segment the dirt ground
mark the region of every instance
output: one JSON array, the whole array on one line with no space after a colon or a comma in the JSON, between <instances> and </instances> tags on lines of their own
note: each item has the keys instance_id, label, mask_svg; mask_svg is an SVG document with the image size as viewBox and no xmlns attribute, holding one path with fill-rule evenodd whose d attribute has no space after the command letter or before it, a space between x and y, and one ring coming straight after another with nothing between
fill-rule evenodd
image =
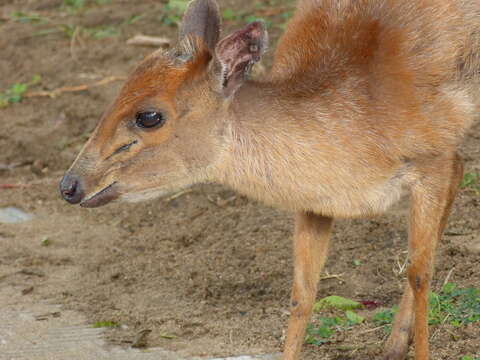
<instances>
[{"instance_id":1,"label":"dirt ground","mask_svg":"<svg viewBox=\"0 0 480 360\"><path fill-rule=\"evenodd\" d=\"M92 210L70 206L60 199L56 185L119 88L121 80L110 84L54 97L34 97L0 110L0 184L27 184L24 188L0 189L0 207L14 206L35 215L33 220L22 224L0 225L0 286L13 286L35 301L46 300L83 313L92 321L113 321L123 326L110 330L109 341L123 345L142 329L151 329L148 346L160 346L187 356L217 356L280 352L287 322L292 268L291 245L293 218L290 214L266 207L219 186L201 185L174 199L163 199L137 204L115 204ZM159 20L166 11L162 1L140 0L134 2L115 0L74 13L62 6L62 0L1 0L0 8L0 92L19 82L29 82L36 73L43 80L30 91L50 91L60 87L94 83L110 76L124 77L135 64L153 49L125 45L126 40L137 33L175 38L176 29ZM375 300L389 307L396 304L401 296L405 273L398 270L406 258L406 205L405 201L385 216L373 219L337 222L325 273L339 275L321 281L318 298L334 294L360 300ZM479 253L474 251L480 242L480 196L464 189L456 201L447 232L439 247L433 288L438 290L451 270L450 281L463 286L480 286ZM370 322L349 331L332 343L321 346L305 345L305 359L377 359L385 340L384 330L368 331L375 326ZM479 323L453 330L447 325L432 327L432 359L459 359L465 355L480 354L480 328ZM23 23L12 20L12 11L41 14L57 24L72 23L87 28L110 25L119 29L114 36L98 39L79 33L71 38L63 32L34 37L36 31L48 28L49 24ZM480 122L477 122L461 147L468 172L480 171ZM222 7L268 17L274 23L284 21L280 13L255 7L253 1L221 1ZM273 49L281 31L277 25L270 29ZM145 16L130 24L124 20L140 14ZM231 29L241 22L229 20L225 28ZM275 7L292 6L289 2L275 1ZM47 247L40 244L45 237L51 242ZM368 318L374 311L364 311Z\"/></svg>"}]
</instances>

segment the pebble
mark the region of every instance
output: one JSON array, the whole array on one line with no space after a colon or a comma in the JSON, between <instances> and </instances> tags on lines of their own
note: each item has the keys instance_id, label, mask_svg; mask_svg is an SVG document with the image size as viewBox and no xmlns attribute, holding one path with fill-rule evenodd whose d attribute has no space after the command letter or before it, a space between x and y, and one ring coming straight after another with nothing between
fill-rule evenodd
<instances>
[{"instance_id":1,"label":"pebble","mask_svg":"<svg viewBox=\"0 0 480 360\"><path fill-rule=\"evenodd\" d=\"M478 238L475 238L470 242L464 245L467 252L474 254L480 254L480 237L476 237Z\"/></svg>"},{"instance_id":2,"label":"pebble","mask_svg":"<svg viewBox=\"0 0 480 360\"><path fill-rule=\"evenodd\" d=\"M33 215L25 212L17 208L13 207L7 207L5 208L0 208L0 223L5 223L12 224L24 222L33 219Z\"/></svg>"}]
</instances>

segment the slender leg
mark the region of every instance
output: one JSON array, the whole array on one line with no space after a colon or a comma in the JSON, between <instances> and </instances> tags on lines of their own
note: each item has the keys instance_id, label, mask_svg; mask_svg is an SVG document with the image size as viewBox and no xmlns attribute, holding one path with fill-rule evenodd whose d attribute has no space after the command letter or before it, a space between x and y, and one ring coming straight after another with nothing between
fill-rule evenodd
<instances>
[{"instance_id":1,"label":"slender leg","mask_svg":"<svg viewBox=\"0 0 480 360\"><path fill-rule=\"evenodd\" d=\"M399 307L399 311L396 315L391 334L387 342L385 349L385 353L384 360L403 360L407 354L409 345L413 338L414 332L413 324L414 322L414 296L413 291L408 281L407 281L402 299Z\"/></svg>"},{"instance_id":2,"label":"slender leg","mask_svg":"<svg viewBox=\"0 0 480 360\"><path fill-rule=\"evenodd\" d=\"M445 227L452 204L463 176L463 162L456 154L452 157L444 158L433 161L427 166L422 166L419 182L412 187L412 194L410 220L409 249L411 265L408 270L408 281L390 337L387 343L384 360L403 360L407 354L409 342L415 334L415 351L417 360L425 360L429 359L428 340L428 297L433 269L433 262L436 246Z\"/></svg>"},{"instance_id":3,"label":"slender leg","mask_svg":"<svg viewBox=\"0 0 480 360\"><path fill-rule=\"evenodd\" d=\"M295 360L299 358L300 352L304 341L307 323L310 318L316 295L320 274L322 270L326 259L332 222L332 218L325 217L309 213L297 213L294 241L294 280L291 299L291 313L288 326L288 330L284 352L283 360Z\"/></svg>"}]
</instances>

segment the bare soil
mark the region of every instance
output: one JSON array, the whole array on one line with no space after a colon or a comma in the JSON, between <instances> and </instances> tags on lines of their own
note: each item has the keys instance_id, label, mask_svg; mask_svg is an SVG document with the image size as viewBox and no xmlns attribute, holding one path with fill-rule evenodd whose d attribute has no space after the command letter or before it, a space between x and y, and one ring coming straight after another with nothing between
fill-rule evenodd
<instances>
[{"instance_id":1,"label":"bare soil","mask_svg":"<svg viewBox=\"0 0 480 360\"><path fill-rule=\"evenodd\" d=\"M293 220L291 214L266 207L219 186L202 184L174 199L162 199L140 204L113 204L93 211L67 205L58 195L57 184L119 88L121 80L106 85L52 97L34 97L0 110L0 184L25 184L22 188L0 189L0 207L15 206L36 216L33 221L12 225L0 224L0 286L13 286L35 301L46 300L83 313L91 321L114 321L124 326L110 330L109 341L124 345L141 329L151 329L147 344L177 351L182 355L211 356L280 352L287 322L292 268L291 243ZM126 40L137 33L175 38L176 29L158 20L166 9L162 1L140 0L134 2L115 0L103 5L92 5L87 10L72 14L63 7L61 0L3 0L0 5L0 91L18 82L29 82L36 73L42 75L42 83L31 89L49 91L60 87L94 83L109 76L123 76L152 49L125 45ZM339 275L321 281L318 298L334 294L360 300L375 300L389 307L399 302L406 274L399 269L406 259L406 201L385 216L367 220L338 221L325 273ZM462 286L480 286L480 268L478 248L480 241L480 196L473 191L463 190L456 201L445 237L439 246L433 288L438 290L451 270L450 280ZM332 343L321 346L305 345L305 359L379 359L385 337L383 329L370 331L375 326L368 322L336 337ZM455 329L445 325L432 327L432 359L459 359L465 355L480 354L480 328L478 324ZM34 37L35 32L47 25L12 21L12 11L33 12L52 19L56 23L72 23L87 27L111 25L120 30L112 37L96 39L80 34L72 39L63 32ZM480 171L480 125L477 121L461 148L468 172ZM268 15L274 24L284 22L279 11L266 12L251 1L230 0L221 3L222 7L262 16ZM278 26L271 26L272 49L281 31ZM130 25L120 25L127 19L141 13L144 17ZM279 1L273 9L292 6L291 2ZM228 21L225 28L231 29L243 22ZM40 245L43 238L50 239L50 246ZM363 315L371 317L375 311L365 311Z\"/></svg>"}]
</instances>

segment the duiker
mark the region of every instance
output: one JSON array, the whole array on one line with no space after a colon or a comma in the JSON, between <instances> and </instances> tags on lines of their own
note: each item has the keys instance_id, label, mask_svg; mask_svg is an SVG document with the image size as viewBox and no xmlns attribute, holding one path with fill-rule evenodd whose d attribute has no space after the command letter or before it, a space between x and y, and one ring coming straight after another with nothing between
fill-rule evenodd
<instances>
[{"instance_id":1,"label":"duiker","mask_svg":"<svg viewBox=\"0 0 480 360\"><path fill-rule=\"evenodd\" d=\"M410 193L408 281L385 353L385 359L405 359L410 340L414 337L416 360L429 359L427 315L428 296L436 246L443 231L463 173L462 162L455 149L474 118L480 73L480 2L476 0L301 0L279 44L270 75L264 82L248 80L249 71L267 50L267 32L263 21L256 21L220 40L220 19L218 7L214 0L193 0L184 17L177 46L169 51L158 51L145 59L132 73L117 98L104 115L95 131L59 185L61 194L68 202L86 207L96 207L117 199L133 201L163 195L198 182L219 182L266 203L296 212L294 242L294 281L291 299L291 312L284 352L284 360L298 359L317 290L320 273L325 262L333 218L369 216L383 213L405 192Z\"/></svg>"}]
</instances>

